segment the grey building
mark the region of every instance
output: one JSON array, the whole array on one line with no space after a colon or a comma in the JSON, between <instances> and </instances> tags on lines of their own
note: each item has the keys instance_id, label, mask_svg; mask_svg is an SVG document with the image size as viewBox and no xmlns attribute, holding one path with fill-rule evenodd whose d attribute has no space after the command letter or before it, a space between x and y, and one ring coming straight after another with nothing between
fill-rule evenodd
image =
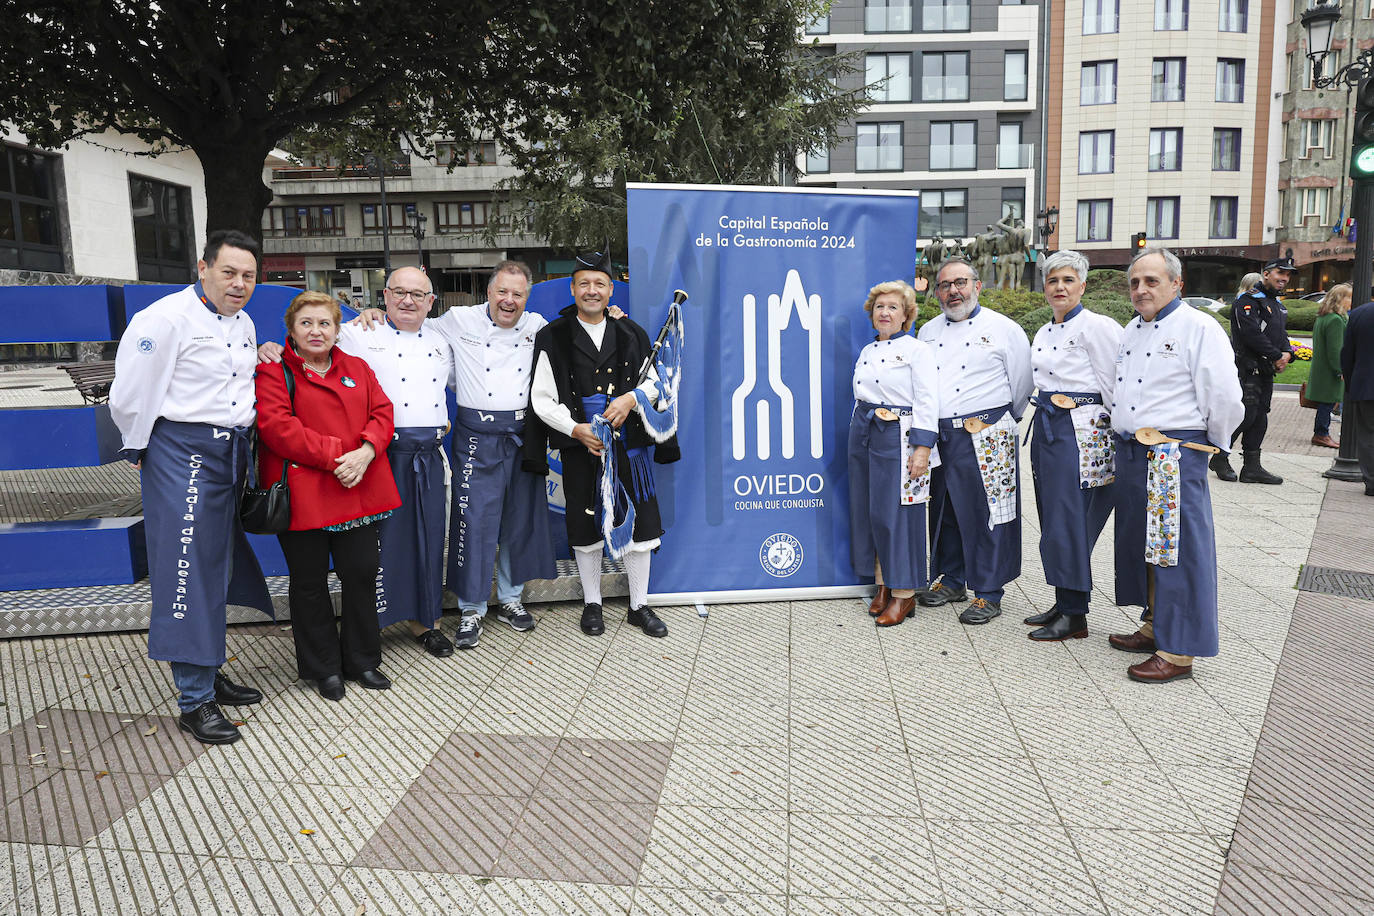
<instances>
[{"instance_id":1,"label":"grey building","mask_svg":"<svg viewBox=\"0 0 1374 916\"><path fill-rule=\"evenodd\" d=\"M830 149L813 151L798 161L805 173L797 182L802 186L919 190L921 197L919 235L923 243L933 237L968 239L1007 215L1031 224L1044 196L1039 183L1039 155L1042 149L1042 6L1037 3L1012 3L996 0L835 0L828 15L807 28L806 41L822 52L861 52L864 71L851 77L851 86L869 85L869 106L843 130L844 139Z\"/></svg>"}]
</instances>

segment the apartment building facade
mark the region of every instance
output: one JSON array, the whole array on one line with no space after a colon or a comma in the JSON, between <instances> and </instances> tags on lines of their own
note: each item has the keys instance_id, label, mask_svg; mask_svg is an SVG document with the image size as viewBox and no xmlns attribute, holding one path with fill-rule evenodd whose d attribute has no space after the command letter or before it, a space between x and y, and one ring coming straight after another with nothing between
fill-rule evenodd
<instances>
[{"instance_id":1,"label":"apartment building facade","mask_svg":"<svg viewBox=\"0 0 1374 916\"><path fill-rule=\"evenodd\" d=\"M1094 266L1124 266L1134 252L1132 238L1137 233L1176 252L1184 263L1186 290L1201 295L1233 294L1240 277L1277 252L1277 167L1272 151L1278 128L1276 62L1282 61L1274 0L1052 0L1049 51L1053 66L1048 94L1047 197L1061 210L1054 246L1079 249Z\"/></svg>"},{"instance_id":2,"label":"apartment building facade","mask_svg":"<svg viewBox=\"0 0 1374 916\"><path fill-rule=\"evenodd\" d=\"M1044 200L1038 181L1038 157L1042 140L1042 5L988 0L834 0L830 12L806 29L806 41L820 53L859 52L863 69L849 79L853 87L869 86L867 108L844 128L840 143L799 157L800 186L919 190L920 198L919 234L922 245L936 236L966 241L1007 216L1031 225Z\"/></svg>"},{"instance_id":3,"label":"apartment building facade","mask_svg":"<svg viewBox=\"0 0 1374 916\"><path fill-rule=\"evenodd\" d=\"M493 213L497 184L515 173L494 141L440 141L436 145L436 159L397 149L387 160L384 177L376 160L369 165L278 164L263 171L274 198L262 218L266 280L338 294L368 304L380 304L387 267L425 265L441 303L449 306L483 301L488 273L501 260L509 257L527 261L538 277L568 272L572 263L555 259L552 250L531 235L501 234L489 245L483 236Z\"/></svg>"}]
</instances>

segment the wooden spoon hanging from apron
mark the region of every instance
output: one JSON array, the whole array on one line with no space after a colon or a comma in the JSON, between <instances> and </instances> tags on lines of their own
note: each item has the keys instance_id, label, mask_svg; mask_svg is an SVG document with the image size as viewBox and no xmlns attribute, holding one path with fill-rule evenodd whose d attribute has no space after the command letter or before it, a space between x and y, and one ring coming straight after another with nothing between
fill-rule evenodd
<instances>
[{"instance_id":1,"label":"wooden spoon hanging from apron","mask_svg":"<svg viewBox=\"0 0 1374 916\"><path fill-rule=\"evenodd\" d=\"M1211 454L1219 453L1220 449L1209 444L1186 442L1167 436L1158 429L1151 427L1141 427L1135 434L1136 440L1142 444L1151 445L1157 445L1167 443L1178 443L1184 447Z\"/></svg>"}]
</instances>

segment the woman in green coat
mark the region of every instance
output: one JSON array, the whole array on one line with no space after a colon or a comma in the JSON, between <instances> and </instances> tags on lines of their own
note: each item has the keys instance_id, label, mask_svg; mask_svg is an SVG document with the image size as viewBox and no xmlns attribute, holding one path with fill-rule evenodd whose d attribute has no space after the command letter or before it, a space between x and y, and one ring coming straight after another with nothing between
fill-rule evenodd
<instances>
[{"instance_id":1,"label":"woman in green coat","mask_svg":"<svg viewBox=\"0 0 1374 916\"><path fill-rule=\"evenodd\" d=\"M1339 284L1328 291L1322 302L1314 325L1312 343L1312 364L1307 385L1307 398L1317 403L1312 444L1337 449L1340 443L1330 436L1330 423L1333 407L1343 399L1344 385L1340 370L1340 356L1352 297L1351 284Z\"/></svg>"}]
</instances>

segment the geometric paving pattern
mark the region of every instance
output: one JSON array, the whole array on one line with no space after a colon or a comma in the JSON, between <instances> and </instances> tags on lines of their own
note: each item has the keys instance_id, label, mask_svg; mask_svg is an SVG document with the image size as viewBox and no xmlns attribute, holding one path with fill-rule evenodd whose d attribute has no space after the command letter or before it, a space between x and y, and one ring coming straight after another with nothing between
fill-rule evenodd
<instances>
[{"instance_id":1,"label":"geometric paving pattern","mask_svg":"<svg viewBox=\"0 0 1374 916\"><path fill-rule=\"evenodd\" d=\"M1112 604L1110 523L1095 555L1090 639L1046 646L1029 642L1019 618L1053 603L1039 566L1034 512L1024 519L1023 575L1007 589L1004 616L980 628L959 625L956 608L922 609L902 627L875 630L860 599L802 601L660 609L671 635L656 641L623 624L624 600L607 602L607 635L591 640L577 632L578 603L535 606L538 628L518 634L490 619L479 648L440 660L425 656L406 632L383 633L383 667L396 685L385 693L351 689L342 703L328 703L296 679L289 630L275 622L231 627L227 673L264 691L264 703L240 709L245 739L229 747L201 747L178 731L167 666L148 662L143 634L0 640L0 913L878 914L1207 912L1220 896L1231 912L1374 912L1369 796L1372 688L1358 673L1372 634L1319 601L1341 601L1292 589L1312 542L1329 457L1274 453L1265 463L1286 478L1283 487L1212 486L1222 609L1220 655L1197 661L1195 678L1160 687L1129 682L1123 669L1135 659L1109 649L1104 635L1133 628L1133 614ZM1294 798L1283 786L1298 775L1327 773L1339 797ZM1298 633L1297 618L1349 641L1334 651ZM1265 744L1275 766L1250 774L1257 744ZM1329 678L1302 676L1320 658Z\"/></svg>"}]
</instances>

